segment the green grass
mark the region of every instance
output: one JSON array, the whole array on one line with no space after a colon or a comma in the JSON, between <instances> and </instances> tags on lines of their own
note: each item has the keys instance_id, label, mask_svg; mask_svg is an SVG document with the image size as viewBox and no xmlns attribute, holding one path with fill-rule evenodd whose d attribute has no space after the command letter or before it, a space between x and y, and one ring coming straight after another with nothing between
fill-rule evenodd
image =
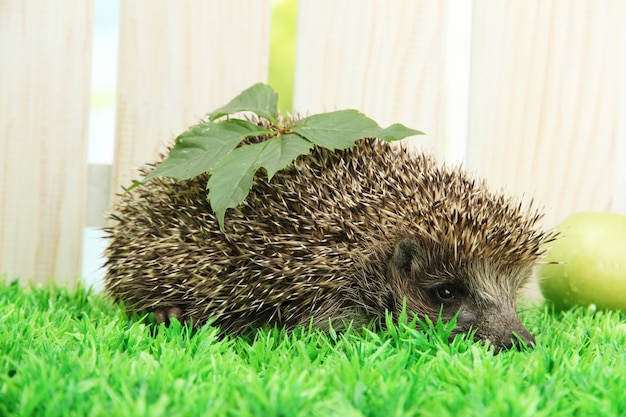
<instances>
[{"instance_id":1,"label":"green grass","mask_svg":"<svg viewBox=\"0 0 626 417\"><path fill-rule=\"evenodd\" d=\"M523 311L523 320L539 341L534 351L510 351L495 355L486 346L459 339L449 345L445 340L450 327L437 323L424 331L413 323L405 323L381 332L353 331L338 335L302 329L291 334L275 330L260 331L253 340L241 338L219 338L216 329L206 326L192 336L184 326L152 328L144 317L127 317L121 309L102 296L92 295L81 289L73 292L57 287L27 289L1 281L0 288L0 416L62 415L121 416L231 415L236 416L394 416L398 415L519 416L626 415L626 314L579 309L555 314L547 306Z\"/></svg>"}]
</instances>

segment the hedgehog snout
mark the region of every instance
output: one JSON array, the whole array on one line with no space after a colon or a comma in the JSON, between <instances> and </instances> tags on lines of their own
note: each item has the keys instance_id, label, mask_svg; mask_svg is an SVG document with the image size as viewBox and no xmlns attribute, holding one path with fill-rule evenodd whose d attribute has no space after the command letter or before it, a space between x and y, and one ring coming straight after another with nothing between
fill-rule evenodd
<instances>
[{"instance_id":1,"label":"hedgehog snout","mask_svg":"<svg viewBox=\"0 0 626 417\"><path fill-rule=\"evenodd\" d=\"M526 328L521 322L514 308L507 309L497 308L488 309L483 316L483 320L479 321L475 335L475 338L481 340L489 340L494 347L495 352L506 350L513 348L519 349L525 347L532 348L535 344L535 338Z\"/></svg>"},{"instance_id":2,"label":"hedgehog snout","mask_svg":"<svg viewBox=\"0 0 626 417\"><path fill-rule=\"evenodd\" d=\"M519 330L514 333L513 336L517 336L513 339L511 339L511 346L506 347L508 348L515 347L520 348L520 340L528 347L533 347L536 341L533 335L523 326Z\"/></svg>"}]
</instances>

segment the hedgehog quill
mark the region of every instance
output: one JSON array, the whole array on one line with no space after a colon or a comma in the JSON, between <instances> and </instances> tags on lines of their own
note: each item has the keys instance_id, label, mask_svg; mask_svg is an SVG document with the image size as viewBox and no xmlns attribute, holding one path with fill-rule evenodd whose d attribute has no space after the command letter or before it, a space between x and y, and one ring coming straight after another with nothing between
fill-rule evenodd
<instances>
[{"instance_id":1,"label":"hedgehog quill","mask_svg":"<svg viewBox=\"0 0 626 417\"><path fill-rule=\"evenodd\" d=\"M521 322L516 311L516 297L542 253L541 246L553 237L538 226L541 214L499 193L491 192L485 183L460 169L437 165L432 157L375 139L361 139L354 148L332 151L317 147L268 180L264 175L256 175L249 197L238 207L229 211L222 232L206 198L206 175L181 182L160 177L121 196L111 215L114 224L108 230L106 289L115 299L123 301L129 310L154 312L158 322L168 322L172 317L201 326L211 317L223 332L237 336L268 324L292 329L300 325L340 329L349 323L356 327L384 319L386 311L398 316L405 301L407 310L427 317L448 320L458 313L454 334L474 331L476 340L490 340L497 351L523 342L531 346L535 340Z\"/></svg>"}]
</instances>

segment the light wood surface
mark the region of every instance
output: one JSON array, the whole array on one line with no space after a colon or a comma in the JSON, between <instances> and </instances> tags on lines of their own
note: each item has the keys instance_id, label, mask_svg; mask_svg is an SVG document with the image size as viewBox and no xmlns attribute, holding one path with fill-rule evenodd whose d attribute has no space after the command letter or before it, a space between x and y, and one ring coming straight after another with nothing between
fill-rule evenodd
<instances>
[{"instance_id":1,"label":"light wood surface","mask_svg":"<svg viewBox=\"0 0 626 417\"><path fill-rule=\"evenodd\" d=\"M271 0L122 0L118 81L115 166L92 166L87 176L86 155L93 0L41 2L30 0L4 0L0 2L0 196L0 274L41 282L51 277L60 282L73 282L80 269L83 225L96 225L106 203L136 176L136 168L154 159L176 135L253 83L267 80ZM619 0L475 0L473 4L468 139L465 166L507 193L534 201L547 212L544 222L549 227L576 210L626 211L626 2ZM452 70L446 61L448 18L456 2L417 0L303 0L299 1L294 109L311 113L356 107L384 125L397 121L427 132L428 138L417 142L441 156L449 131L446 72Z\"/></svg>"},{"instance_id":2,"label":"light wood surface","mask_svg":"<svg viewBox=\"0 0 626 417\"><path fill-rule=\"evenodd\" d=\"M625 201L626 187L626 143L624 124L626 116L626 2L610 0L538 0L518 1L476 0L474 4L474 20L467 166L488 179L491 185L529 202L534 199L535 206L545 211L544 226L551 227L576 211L626 211ZM542 299L535 279L528 287L525 297L532 300Z\"/></svg>"},{"instance_id":3,"label":"light wood surface","mask_svg":"<svg viewBox=\"0 0 626 417\"><path fill-rule=\"evenodd\" d=\"M86 169L86 137L89 108L89 91L92 15L92 1L57 0L51 3L32 0L3 0L0 4L0 188L0 274L6 274L8 279L19 278L22 283L29 281L42 282L52 278L59 282L75 282L80 270L82 242Z\"/></svg>"},{"instance_id":4,"label":"light wood surface","mask_svg":"<svg viewBox=\"0 0 626 417\"><path fill-rule=\"evenodd\" d=\"M533 198L546 209L545 225L552 226L573 212L586 210L609 211L625 211L623 203L626 192L626 180L623 169L626 163L624 120L626 116L626 3L618 0L562 0L546 1L538 0L518 1L476 0L474 6L474 20L469 137L467 165L489 179L494 186L503 188L515 195L525 195L526 200Z\"/></svg>"},{"instance_id":5,"label":"light wood surface","mask_svg":"<svg viewBox=\"0 0 626 417\"><path fill-rule=\"evenodd\" d=\"M367 0L300 0L298 7L298 19L294 98L294 109L314 113L350 108L359 109L382 125L400 122L428 133L428 139L419 141L432 150L439 152L443 123L443 93L444 19L445 3L425 0L393 0L389 1Z\"/></svg>"},{"instance_id":6,"label":"light wood surface","mask_svg":"<svg viewBox=\"0 0 626 417\"><path fill-rule=\"evenodd\" d=\"M113 192L121 192L121 186L129 186L132 179L138 179L136 169L146 163L154 161L160 151L188 126L195 124L209 112L226 103L238 93L256 82L264 82L267 78L271 0L192 0L170 1L134 0L122 2L120 34L120 68L118 81L117 132L112 188Z\"/></svg>"}]
</instances>

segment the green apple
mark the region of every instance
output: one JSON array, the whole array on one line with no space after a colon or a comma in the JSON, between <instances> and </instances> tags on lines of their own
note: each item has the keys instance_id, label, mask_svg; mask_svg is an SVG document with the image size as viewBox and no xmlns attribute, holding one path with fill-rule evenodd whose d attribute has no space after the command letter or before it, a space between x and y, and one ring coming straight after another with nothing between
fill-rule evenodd
<instances>
[{"instance_id":1,"label":"green apple","mask_svg":"<svg viewBox=\"0 0 626 417\"><path fill-rule=\"evenodd\" d=\"M546 255L538 269L539 284L542 293L546 299L552 301L558 309L566 309L576 305L587 306L594 304L597 308L626 310L626 216L613 213L583 212L570 216L555 228L560 234L558 239L548 245Z\"/></svg>"}]
</instances>

